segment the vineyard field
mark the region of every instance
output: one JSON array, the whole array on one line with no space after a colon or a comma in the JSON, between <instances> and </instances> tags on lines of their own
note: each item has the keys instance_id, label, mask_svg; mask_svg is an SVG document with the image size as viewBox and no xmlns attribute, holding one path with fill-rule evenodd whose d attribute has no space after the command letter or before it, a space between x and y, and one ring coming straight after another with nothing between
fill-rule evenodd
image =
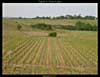
<instances>
[{"instance_id":1,"label":"vineyard field","mask_svg":"<svg viewBox=\"0 0 100 77\"><path fill-rule=\"evenodd\" d=\"M42 37L38 35L39 32L37 32L37 36L35 34L34 36L34 31L26 32L22 31L10 31L4 30L3 33L3 44L2 42L3 47L2 56L3 60L2 61L3 65L2 70L3 70L3 74L97 74L98 70L98 50L97 46L98 42L97 35L98 35L97 32L87 31L67 31L67 30L61 33L58 29L57 31L58 35L57 37L49 37L42 33Z\"/></svg>"}]
</instances>

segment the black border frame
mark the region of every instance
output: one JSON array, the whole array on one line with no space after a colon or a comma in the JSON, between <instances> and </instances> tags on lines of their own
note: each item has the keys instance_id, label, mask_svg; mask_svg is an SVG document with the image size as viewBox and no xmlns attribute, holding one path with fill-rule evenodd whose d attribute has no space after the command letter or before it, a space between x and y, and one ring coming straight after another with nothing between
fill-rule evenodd
<instances>
[{"instance_id":1,"label":"black border frame","mask_svg":"<svg viewBox=\"0 0 100 77\"><path fill-rule=\"evenodd\" d=\"M60 2L41 2L38 0L37 1L35 0L30 1L28 0L29 1L23 0L25 1L21 0L23 1L19 0L20 1L16 0L11 0L13 1L9 0L10 1L6 0L4 0L1 2L1 7L2 6L3 2L4 3L97 3L98 5L98 75L87 75L88 76L99 76L99 2L98 4L99 0L93 0L95 1L91 0L90 1L88 0L82 0L84 1L78 0L72 0L74 1L69 0L63 1L65 0L50 0L53 1L62 1ZM61 76L61 77L65 76L69 76L71 75L63 74L61 75L57 74L51 75L53 74L42 74L40 75L41 74L37 75L32 74L34 75L23 75L26 76L37 76L48 77L52 77ZM0 38L1 42L1 60L0 65L1 63L1 70L2 68L2 16L3 12L1 11L1 26L0 27L1 31L0 29L1 33L0 31L1 35L1 40ZM43 1L49 1L47 0L40 0ZM16 76L11 74L10 76L13 75L11 76ZM1 8L1 10L3 10L2 8L4 8L2 7ZM79 76L83 76L81 75L76 75ZM2 74L2 69L1 72ZM6 76L7 76L7 75L3 75ZM82 75L85 76L86 76L86 75ZM23 76L22 74L21 76ZM72 74L71 76L73 76ZM9 76L10 75L8 75L8 76ZM17 76L18 76L18 75L17 74ZM19 76L20 76L20 75L19 74Z\"/></svg>"}]
</instances>

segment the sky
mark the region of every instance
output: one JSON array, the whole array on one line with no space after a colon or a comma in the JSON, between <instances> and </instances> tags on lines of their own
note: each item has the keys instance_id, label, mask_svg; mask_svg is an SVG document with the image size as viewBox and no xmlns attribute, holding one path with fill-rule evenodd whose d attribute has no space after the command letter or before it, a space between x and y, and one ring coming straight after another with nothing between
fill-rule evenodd
<instances>
[{"instance_id":1,"label":"sky","mask_svg":"<svg viewBox=\"0 0 100 77\"><path fill-rule=\"evenodd\" d=\"M82 16L88 16L86 15L98 17L98 4L96 3L4 3L2 4L3 8L2 6L3 10L2 8L3 12L2 10L3 14L3 17L26 17L30 18L38 16L42 17L40 16L49 16L53 17L54 16L73 15L78 15L80 14Z\"/></svg>"}]
</instances>

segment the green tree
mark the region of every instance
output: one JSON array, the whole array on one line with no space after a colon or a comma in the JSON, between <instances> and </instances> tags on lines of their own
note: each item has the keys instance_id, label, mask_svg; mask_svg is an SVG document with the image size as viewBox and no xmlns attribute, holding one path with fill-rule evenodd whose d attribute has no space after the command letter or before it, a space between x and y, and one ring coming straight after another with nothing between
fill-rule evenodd
<instances>
[{"instance_id":1,"label":"green tree","mask_svg":"<svg viewBox=\"0 0 100 77\"><path fill-rule=\"evenodd\" d=\"M18 25L17 28L19 30L21 30L22 26L20 25Z\"/></svg>"}]
</instances>

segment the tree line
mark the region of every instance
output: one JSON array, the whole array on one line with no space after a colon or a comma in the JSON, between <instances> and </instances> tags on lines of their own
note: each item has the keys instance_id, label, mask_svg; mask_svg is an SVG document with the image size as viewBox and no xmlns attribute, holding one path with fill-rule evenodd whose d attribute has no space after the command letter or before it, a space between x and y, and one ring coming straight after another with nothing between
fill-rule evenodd
<instances>
[{"instance_id":1,"label":"tree line","mask_svg":"<svg viewBox=\"0 0 100 77\"><path fill-rule=\"evenodd\" d=\"M51 25L43 23L42 23L31 25L32 28L35 28L44 30L48 30L61 29L71 30L75 30L88 31L97 31L98 30L98 26L89 24L90 23L84 23L80 21L78 21L75 25L71 25L65 26L67 25Z\"/></svg>"},{"instance_id":2,"label":"tree line","mask_svg":"<svg viewBox=\"0 0 100 77\"><path fill-rule=\"evenodd\" d=\"M30 25L33 29L38 29L45 30L49 30L60 29L71 30L75 30L88 31L97 31L98 30L98 26L89 24L90 23L84 23L79 21L74 25L67 25L69 26L63 25L51 25L43 23L36 24ZM22 26L21 25L17 25L17 29L20 30L21 30Z\"/></svg>"},{"instance_id":3,"label":"tree line","mask_svg":"<svg viewBox=\"0 0 100 77\"><path fill-rule=\"evenodd\" d=\"M89 19L93 20L98 18L94 16L84 16L84 17L79 14L80 15L71 15L59 16L54 17L46 16L41 17L37 16L33 18L35 19Z\"/></svg>"},{"instance_id":4,"label":"tree line","mask_svg":"<svg viewBox=\"0 0 100 77\"><path fill-rule=\"evenodd\" d=\"M38 16L31 18L34 19L91 19L89 20L99 19L97 17L93 16L87 16L89 15L85 16L81 16L80 14L78 15L71 15L59 16L54 17L48 16L44 16L40 17ZM13 19L17 19L15 18L20 19L28 19L24 17L12 17Z\"/></svg>"},{"instance_id":5,"label":"tree line","mask_svg":"<svg viewBox=\"0 0 100 77\"><path fill-rule=\"evenodd\" d=\"M74 30L89 31L97 31L98 30L98 26L89 24L90 23L85 23L78 21L75 25L71 26L73 25L67 26L63 26L63 29Z\"/></svg>"}]
</instances>

